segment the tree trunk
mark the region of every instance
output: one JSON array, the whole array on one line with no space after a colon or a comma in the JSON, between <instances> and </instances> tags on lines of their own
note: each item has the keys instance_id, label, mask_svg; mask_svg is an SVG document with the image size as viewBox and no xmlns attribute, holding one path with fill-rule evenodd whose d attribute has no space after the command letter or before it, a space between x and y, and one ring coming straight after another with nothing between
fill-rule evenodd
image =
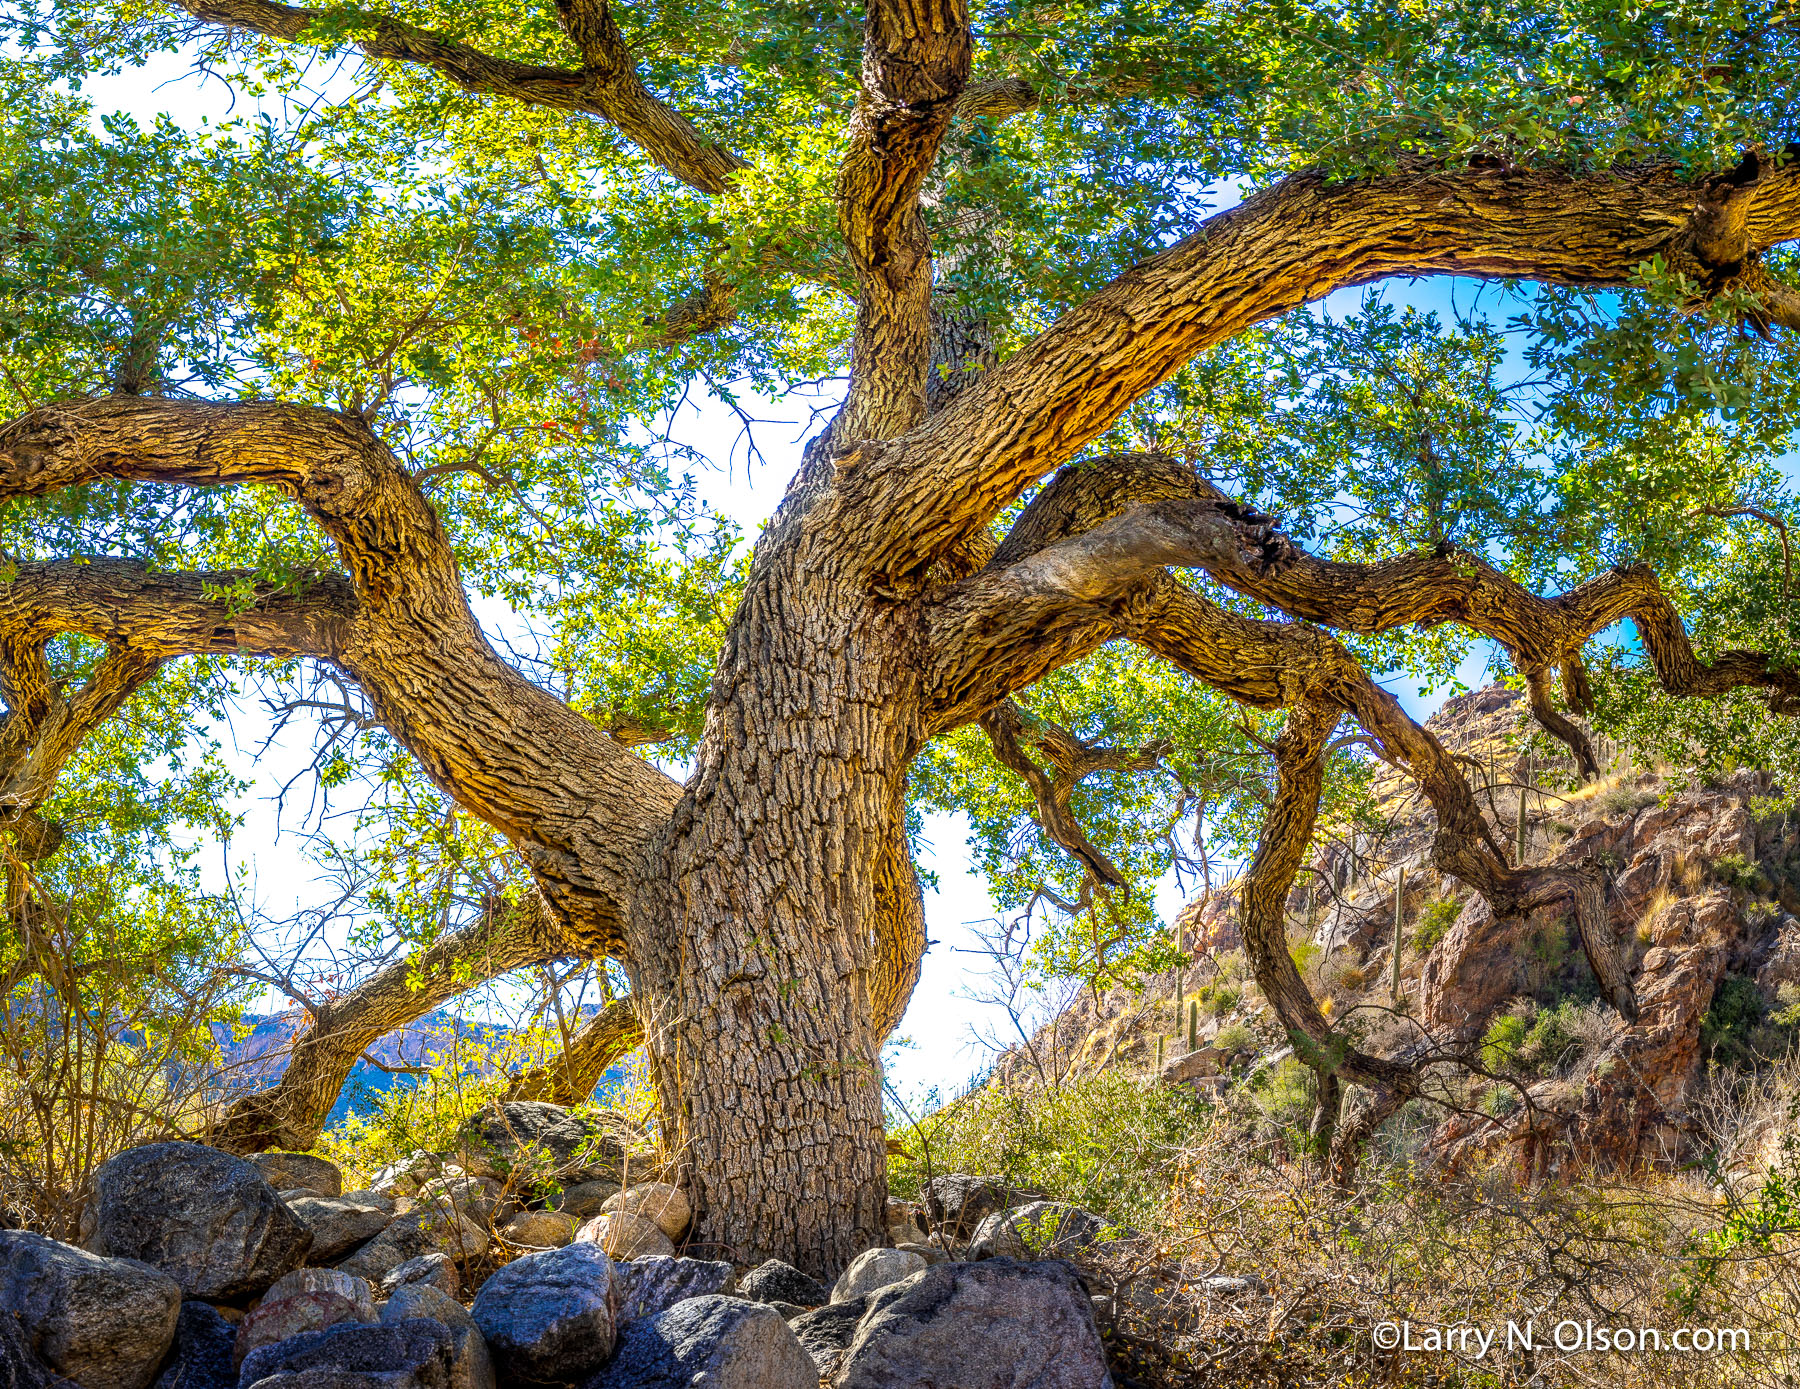
<instances>
[{"instance_id":1,"label":"tree trunk","mask_svg":"<svg viewBox=\"0 0 1800 1389\"><path fill-rule=\"evenodd\" d=\"M638 893L631 954L668 1149L681 1168L695 1207L695 1239L714 1255L749 1263L780 1256L820 1277L834 1276L858 1251L886 1242L886 1180L880 1049L915 982L924 944L922 901L904 834L905 771L921 741L914 608L866 594L827 550L801 533L808 496L793 495L766 536L720 666L695 774L667 833L653 846Z\"/></svg>"}]
</instances>

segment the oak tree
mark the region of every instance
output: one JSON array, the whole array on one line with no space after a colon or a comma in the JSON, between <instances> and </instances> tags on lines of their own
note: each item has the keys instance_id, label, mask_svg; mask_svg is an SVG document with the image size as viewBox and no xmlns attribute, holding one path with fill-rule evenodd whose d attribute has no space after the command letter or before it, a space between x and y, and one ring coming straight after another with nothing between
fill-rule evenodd
<instances>
[{"instance_id":1,"label":"oak tree","mask_svg":"<svg viewBox=\"0 0 1800 1389\"><path fill-rule=\"evenodd\" d=\"M485 978L550 960L616 960L632 986L516 1092L567 1099L641 1036L704 1244L828 1272L886 1234L881 1049L907 1004L927 941L908 808L977 797L968 749L1045 835L1071 912L1114 910L1167 860L1132 854L1140 822L1084 820L1085 786L1180 764L1187 792L1227 806L1257 787L1242 927L1259 985L1320 1077L1320 1139L1340 1154L1420 1087L1413 1060L1361 1052L1320 1011L1286 950L1285 905L1345 739L1410 773L1437 812L1436 864L1507 913L1567 902L1603 992L1627 1018L1637 1009L1592 870L1517 863L1456 762L1370 672L1444 670L1478 638L1505 653L1544 728L1595 769L1576 711L1722 700L1745 737L1800 709L1778 459L1792 426L1799 300L1781 245L1800 236L1792 88L1800 40L1781 6L1445 5L869 0L864 9L737 0L289 6L276 0L58 0L17 11L7 72L7 387L16 405L0 436L7 569L0 590L0 781L15 924L58 844L45 814L77 750L134 700L206 700L167 681L257 666L328 681L352 729L387 739L378 778L420 791L384 862L404 898L415 835L452 868L499 848L515 870L434 903L416 951L315 1009L280 1084L235 1103L222 1142L305 1147L370 1042ZM745 563L658 450L653 425L691 388L772 390L839 375L843 392ZM265 109L214 131L91 121L79 94L169 48ZM1540 400L1521 411L1498 330L1368 307L1348 321L1304 308L1344 288L1436 274L1510 286ZM551 647L541 663L500 651L471 604L492 598L542 620ZM1143 693L1126 733L1082 721L1127 680ZM1263 741L1277 780L1241 773Z\"/></svg>"}]
</instances>

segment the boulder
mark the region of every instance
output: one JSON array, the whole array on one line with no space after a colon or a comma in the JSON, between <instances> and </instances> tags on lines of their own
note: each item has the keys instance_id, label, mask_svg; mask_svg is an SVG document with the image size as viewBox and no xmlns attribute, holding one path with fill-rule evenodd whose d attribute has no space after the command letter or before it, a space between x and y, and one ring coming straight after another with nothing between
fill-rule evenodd
<instances>
[{"instance_id":1,"label":"boulder","mask_svg":"<svg viewBox=\"0 0 1800 1389\"><path fill-rule=\"evenodd\" d=\"M687 1229L691 1219L691 1208L685 1194L678 1188L668 1183L652 1182L635 1185L607 1199L603 1206L603 1213L625 1212L650 1218L671 1241L680 1239Z\"/></svg>"},{"instance_id":2,"label":"boulder","mask_svg":"<svg viewBox=\"0 0 1800 1389\"><path fill-rule=\"evenodd\" d=\"M450 1389L495 1389L496 1377L487 1345L468 1309L436 1287L421 1282L402 1286L381 1310L380 1319L385 1325L416 1318L428 1318L442 1324L452 1335Z\"/></svg>"},{"instance_id":3,"label":"boulder","mask_svg":"<svg viewBox=\"0 0 1800 1389\"><path fill-rule=\"evenodd\" d=\"M239 1367L254 1350L309 1332L345 1323L372 1324L378 1320L370 1286L365 1280L334 1269L302 1268L283 1276L268 1291L238 1326L233 1363Z\"/></svg>"},{"instance_id":4,"label":"boulder","mask_svg":"<svg viewBox=\"0 0 1800 1389\"><path fill-rule=\"evenodd\" d=\"M421 1318L378 1325L346 1324L312 1332L255 1350L244 1362L240 1379L241 1389L450 1389L453 1339L448 1329L434 1320Z\"/></svg>"},{"instance_id":5,"label":"boulder","mask_svg":"<svg viewBox=\"0 0 1800 1389\"><path fill-rule=\"evenodd\" d=\"M173 1353L153 1389L237 1389L238 1373L233 1356L237 1328L209 1304L189 1299L182 1304L177 1326Z\"/></svg>"},{"instance_id":6,"label":"boulder","mask_svg":"<svg viewBox=\"0 0 1800 1389\"><path fill-rule=\"evenodd\" d=\"M446 1255L435 1251L406 1260L392 1268L381 1280L380 1287L383 1297L390 1297L403 1286L418 1283L434 1287L452 1298L460 1298L462 1291L461 1278L453 1261Z\"/></svg>"},{"instance_id":7,"label":"boulder","mask_svg":"<svg viewBox=\"0 0 1800 1389\"><path fill-rule=\"evenodd\" d=\"M833 1303L846 1302L891 1284L899 1282L926 1268L927 1260L919 1254L904 1250L879 1248L865 1251L855 1259L840 1277L831 1292L830 1299Z\"/></svg>"},{"instance_id":8,"label":"boulder","mask_svg":"<svg viewBox=\"0 0 1800 1389\"><path fill-rule=\"evenodd\" d=\"M616 1142L566 1108L545 1102L516 1101L492 1105L474 1117L459 1134L458 1159L465 1170L475 1175L504 1178L516 1173L523 1177L578 1181L591 1175L602 1176L617 1169L622 1153Z\"/></svg>"},{"instance_id":9,"label":"boulder","mask_svg":"<svg viewBox=\"0 0 1800 1389\"><path fill-rule=\"evenodd\" d=\"M867 1297L858 1297L847 1301L826 1305L793 1319L789 1325L810 1357L819 1376L834 1375L854 1336L868 1305Z\"/></svg>"},{"instance_id":10,"label":"boulder","mask_svg":"<svg viewBox=\"0 0 1800 1389\"><path fill-rule=\"evenodd\" d=\"M613 1352L616 1333L617 1291L612 1261L593 1243L580 1243L527 1256L505 1265L486 1281L471 1310L503 1381L534 1385L576 1384L602 1366Z\"/></svg>"},{"instance_id":11,"label":"boulder","mask_svg":"<svg viewBox=\"0 0 1800 1389\"><path fill-rule=\"evenodd\" d=\"M538 1248L553 1248L565 1246L573 1241L578 1222L571 1216L560 1212L532 1210L519 1212L511 1217L498 1232L510 1244Z\"/></svg>"},{"instance_id":12,"label":"boulder","mask_svg":"<svg viewBox=\"0 0 1800 1389\"><path fill-rule=\"evenodd\" d=\"M403 1263L429 1253L441 1253L462 1264L485 1255L490 1241L486 1231L464 1216L449 1217L429 1209L396 1217L375 1237L338 1265L341 1270L367 1279L372 1284L380 1284L388 1274Z\"/></svg>"},{"instance_id":13,"label":"boulder","mask_svg":"<svg viewBox=\"0 0 1800 1389\"><path fill-rule=\"evenodd\" d=\"M674 1244L657 1224L647 1217L627 1212L615 1212L596 1217L582 1226L575 1236L576 1242L599 1244L612 1258L624 1260L648 1256L674 1256Z\"/></svg>"},{"instance_id":14,"label":"boulder","mask_svg":"<svg viewBox=\"0 0 1800 1389\"><path fill-rule=\"evenodd\" d=\"M886 1204L886 1224L891 1242L896 1245L921 1240L929 1233L930 1226L924 1205L919 1202L910 1202L889 1198Z\"/></svg>"},{"instance_id":15,"label":"boulder","mask_svg":"<svg viewBox=\"0 0 1800 1389\"><path fill-rule=\"evenodd\" d=\"M13 1323L30 1355L40 1366L87 1389L148 1389L174 1338L181 1306L181 1290L172 1278L145 1263L104 1257L32 1233L0 1230L0 1319Z\"/></svg>"},{"instance_id":16,"label":"boulder","mask_svg":"<svg viewBox=\"0 0 1800 1389\"><path fill-rule=\"evenodd\" d=\"M933 1224L951 1239L968 1240L981 1222L989 1216L1034 1198L1038 1193L1028 1191L999 1176L954 1173L936 1177L926 1183L921 1193L925 1214Z\"/></svg>"},{"instance_id":17,"label":"boulder","mask_svg":"<svg viewBox=\"0 0 1800 1389\"><path fill-rule=\"evenodd\" d=\"M412 1197L428 1181L437 1177L462 1175L463 1169L458 1165L436 1154L416 1152L382 1168L370 1183L371 1189L389 1198Z\"/></svg>"},{"instance_id":18,"label":"boulder","mask_svg":"<svg viewBox=\"0 0 1800 1389\"><path fill-rule=\"evenodd\" d=\"M288 1208L312 1234L312 1242L307 1257L310 1263L325 1264L339 1259L383 1231L392 1218L391 1203L379 1198L380 1205L357 1196L348 1198L303 1195L287 1201Z\"/></svg>"},{"instance_id":19,"label":"boulder","mask_svg":"<svg viewBox=\"0 0 1800 1389\"><path fill-rule=\"evenodd\" d=\"M809 1389L818 1379L812 1360L784 1319L772 1307L727 1296L706 1296L685 1300L653 1316L634 1321L624 1328L615 1359L588 1382L587 1389L774 1389Z\"/></svg>"},{"instance_id":20,"label":"boulder","mask_svg":"<svg viewBox=\"0 0 1800 1389\"><path fill-rule=\"evenodd\" d=\"M343 1194L341 1171L336 1165L325 1159L309 1154L271 1151L251 1155L247 1160L258 1169L269 1183L279 1191L295 1189L326 1197L337 1197Z\"/></svg>"},{"instance_id":21,"label":"boulder","mask_svg":"<svg viewBox=\"0 0 1800 1389\"><path fill-rule=\"evenodd\" d=\"M656 1314L677 1303L694 1297L732 1293L736 1285L735 1273L730 1263L664 1256L649 1256L615 1267L615 1279L618 1290L618 1322L621 1327L628 1322Z\"/></svg>"},{"instance_id":22,"label":"boulder","mask_svg":"<svg viewBox=\"0 0 1800 1389\"><path fill-rule=\"evenodd\" d=\"M24 1332L9 1318L0 1315L0 1389L80 1389L73 1382L49 1370L39 1361L26 1342Z\"/></svg>"},{"instance_id":23,"label":"boulder","mask_svg":"<svg viewBox=\"0 0 1800 1389\"><path fill-rule=\"evenodd\" d=\"M998 1257L1019 1259L1048 1255L1065 1258L1095 1242L1107 1227L1100 1218L1085 1210L1063 1203L1040 1201L987 1217L977 1229L970 1247L970 1258L976 1260Z\"/></svg>"},{"instance_id":24,"label":"boulder","mask_svg":"<svg viewBox=\"0 0 1800 1389\"><path fill-rule=\"evenodd\" d=\"M979 1263L945 1263L873 1297L833 1381L838 1389L914 1389L929 1385L953 1385L960 1389L1111 1389L1112 1383L1090 1300L1075 1269L1063 1261L1022 1262L998 1257Z\"/></svg>"},{"instance_id":25,"label":"boulder","mask_svg":"<svg viewBox=\"0 0 1800 1389\"><path fill-rule=\"evenodd\" d=\"M620 1191L618 1182L597 1180L574 1183L566 1187L556 1195L551 1204L555 1210L581 1220L601 1214L606 1201Z\"/></svg>"},{"instance_id":26,"label":"boulder","mask_svg":"<svg viewBox=\"0 0 1800 1389\"><path fill-rule=\"evenodd\" d=\"M108 1160L96 1171L90 1248L103 1255L142 1260L170 1274L186 1296L213 1302L238 1302L256 1295L301 1262L312 1243L309 1229L278 1197L275 1190L254 1166L235 1156L197 1144L170 1142L130 1149Z\"/></svg>"},{"instance_id":27,"label":"boulder","mask_svg":"<svg viewBox=\"0 0 1800 1389\"><path fill-rule=\"evenodd\" d=\"M744 1275L739 1281L738 1295L749 1300L767 1303L785 1302L802 1307L817 1307L829 1301L830 1293L825 1286L791 1265L778 1260L769 1260Z\"/></svg>"},{"instance_id":28,"label":"boulder","mask_svg":"<svg viewBox=\"0 0 1800 1389\"><path fill-rule=\"evenodd\" d=\"M1159 1082L1164 1085L1175 1085L1213 1078L1220 1074L1222 1058L1218 1050L1210 1044L1203 1044L1180 1056L1171 1057L1166 1060L1159 1075Z\"/></svg>"}]
</instances>

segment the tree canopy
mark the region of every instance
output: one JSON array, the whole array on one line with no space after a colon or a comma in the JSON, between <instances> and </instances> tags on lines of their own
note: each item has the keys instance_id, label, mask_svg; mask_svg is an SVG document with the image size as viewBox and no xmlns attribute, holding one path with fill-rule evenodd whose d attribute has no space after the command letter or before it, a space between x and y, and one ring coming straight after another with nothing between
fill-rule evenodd
<instances>
[{"instance_id":1,"label":"tree canopy","mask_svg":"<svg viewBox=\"0 0 1800 1389\"><path fill-rule=\"evenodd\" d=\"M1 800L14 841L9 905L74 894L76 865L109 858L136 877L118 912L176 891L197 932L216 905L167 876L174 827L219 834L208 718L255 690L318 730L309 793L353 811L324 841L370 969L408 959L372 1020L518 965L615 957L639 996L686 997L677 1034L756 971L720 960L711 993L677 983L724 927L657 933L650 922L798 901L794 943L755 947L818 985L812 1016L851 974L877 1048L903 1008L923 945L903 835L922 807L967 811L1000 911L1041 911L1039 968L1100 978L1154 963L1165 938L1149 888L1173 867L1204 878L1254 855L1273 912L1319 815L1355 818L1373 757L1405 765L1438 807L1445 866L1512 907L1588 888L1506 863L1451 763L1365 672L1441 686L1479 643L1526 684L1544 727L1582 749L1556 702L1702 772L1751 755L1789 771L1799 697L1786 456L1800 411L1800 300L1786 243L1800 236L1800 34L1781 5L1114 3L887 4L286 5L270 0L28 2L12 10L0 81L0 380L14 421L0 433ZM833 403L774 524L751 538L704 502L704 458L670 438L670 412L701 393L735 405L805 389ZM198 126L106 115L108 82L170 52L231 94L235 115ZM1436 312L1329 293L1427 274L1460 277ZM798 1028L784 993L745 1035L778 1053ZM1271 995L1301 1033L1330 1029L1278 980ZM830 921L866 919L866 940L831 964ZM844 759L842 797L790 768ZM740 891L705 875L767 856ZM0 962L29 988L28 934ZM503 659L467 603L507 624ZM1400 1084L1376 1057L1345 1078ZM842 842L792 847L837 820ZM850 1083L795 1061L807 1085Z\"/></svg>"}]
</instances>

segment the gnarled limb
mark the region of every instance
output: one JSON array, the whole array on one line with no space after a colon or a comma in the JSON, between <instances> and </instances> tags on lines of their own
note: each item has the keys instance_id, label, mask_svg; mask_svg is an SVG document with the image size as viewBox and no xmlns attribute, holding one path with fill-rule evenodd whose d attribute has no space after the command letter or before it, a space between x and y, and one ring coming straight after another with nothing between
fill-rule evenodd
<instances>
[{"instance_id":1,"label":"gnarled limb","mask_svg":"<svg viewBox=\"0 0 1800 1389\"><path fill-rule=\"evenodd\" d=\"M478 921L441 938L416 955L398 960L361 984L336 997L312 1002L312 1026L293 1043L286 1068L277 1084L234 1101L212 1139L217 1145L243 1153L274 1147L304 1150L312 1145L358 1059L376 1040L487 980L510 971L573 953L565 936L535 894L520 903L490 900Z\"/></svg>"},{"instance_id":2,"label":"gnarled limb","mask_svg":"<svg viewBox=\"0 0 1800 1389\"><path fill-rule=\"evenodd\" d=\"M576 952L592 955L619 946L637 855L676 803L676 784L500 660L472 616L440 518L388 449L359 418L310 407L271 403L219 404L113 397L37 410L0 428L0 497L39 494L107 477L195 485L263 483L293 495L334 540L356 598L352 610L318 615L321 655L359 681L384 722L448 795L506 835L524 856ZM196 616L193 579L142 585L136 599L139 613L165 595L183 623ZM327 609L342 593L326 586ZM231 603L220 598L213 610L229 614Z\"/></svg>"},{"instance_id":3,"label":"gnarled limb","mask_svg":"<svg viewBox=\"0 0 1800 1389\"><path fill-rule=\"evenodd\" d=\"M649 92L637 74L636 66L606 0L557 0L557 10L565 29L583 57L583 94L592 104L592 109L615 125L629 139L662 166L702 192L717 195L725 190L729 176L746 165L742 159L717 143L706 140L685 117Z\"/></svg>"},{"instance_id":4,"label":"gnarled limb","mask_svg":"<svg viewBox=\"0 0 1800 1389\"><path fill-rule=\"evenodd\" d=\"M978 565L968 565L963 581L944 587L925 604L923 612L928 667L923 681L933 733L974 720L1013 690L1023 688L1055 668L1091 653L1131 621L1125 613L1135 599L1129 585L1089 586L1090 599L1073 602L1065 581L1072 571L1058 563L1035 569L1022 562L1057 543L1091 530L1135 504L1174 498L1219 495L1192 468L1159 454L1134 452L1103 455L1064 467L1025 508L1001 543Z\"/></svg>"},{"instance_id":5,"label":"gnarled limb","mask_svg":"<svg viewBox=\"0 0 1800 1389\"><path fill-rule=\"evenodd\" d=\"M1342 288L1394 276L1442 273L1585 286L1627 285L1652 255L1709 277L1713 292L1755 270L1762 249L1800 235L1800 162L1763 160L1746 183L1741 172L1695 180L1671 164L1643 165L1575 175L1559 169L1475 168L1422 170L1336 183L1314 174L1290 176L1238 206L1206 220L1192 237L1134 267L1062 318L943 412L901 440L865 445L847 460L841 503L846 515L907 514L915 524L874 535L864 558L870 572L893 583L920 573L1039 478L1110 426L1131 403L1199 352L1256 323ZM1729 238L1691 236L1697 211L1723 202L1732 206L1736 230ZM1723 246L1735 257L1715 265L1707 259Z\"/></svg>"},{"instance_id":6,"label":"gnarled limb","mask_svg":"<svg viewBox=\"0 0 1800 1389\"><path fill-rule=\"evenodd\" d=\"M1086 866L1095 879L1110 888L1126 888L1126 880L1115 864L1092 843L1068 808L1073 792L1084 778L1100 771L1144 771L1153 768L1169 749L1165 742L1133 750L1113 748L1082 741L1057 724L1029 718L1009 699L994 706L980 720L1001 763L1026 781L1037 805L1035 819L1047 835ZM1023 743L1031 743L1044 752L1053 766L1048 773L1024 751Z\"/></svg>"},{"instance_id":7,"label":"gnarled limb","mask_svg":"<svg viewBox=\"0 0 1800 1389\"><path fill-rule=\"evenodd\" d=\"M871 0L867 7L860 95L850 124L849 145L836 186L839 226L859 283L851 385L834 429L838 442L897 436L925 419L932 338L930 237L919 208L919 193L969 77L971 41L966 0Z\"/></svg>"},{"instance_id":8,"label":"gnarled limb","mask_svg":"<svg viewBox=\"0 0 1800 1389\"><path fill-rule=\"evenodd\" d=\"M633 998L612 1000L588 1018L569 1039L561 1053L543 1065L523 1070L512 1080L506 1092L506 1099L544 1101L569 1106L589 1098L608 1068L642 1044L643 1030Z\"/></svg>"},{"instance_id":9,"label":"gnarled limb","mask_svg":"<svg viewBox=\"0 0 1800 1389\"><path fill-rule=\"evenodd\" d=\"M353 18L354 44L373 59L430 67L465 91L500 96L528 104L597 116L610 122L655 161L702 192L722 192L728 175L744 165L738 157L702 136L685 117L649 92L643 85L604 0L567 0L558 6L565 28L583 57L583 69L573 70L500 58L440 34L373 11L349 16L264 0L176 0L190 14L206 23L252 31L289 42L304 41L314 25L341 26L346 18Z\"/></svg>"}]
</instances>

